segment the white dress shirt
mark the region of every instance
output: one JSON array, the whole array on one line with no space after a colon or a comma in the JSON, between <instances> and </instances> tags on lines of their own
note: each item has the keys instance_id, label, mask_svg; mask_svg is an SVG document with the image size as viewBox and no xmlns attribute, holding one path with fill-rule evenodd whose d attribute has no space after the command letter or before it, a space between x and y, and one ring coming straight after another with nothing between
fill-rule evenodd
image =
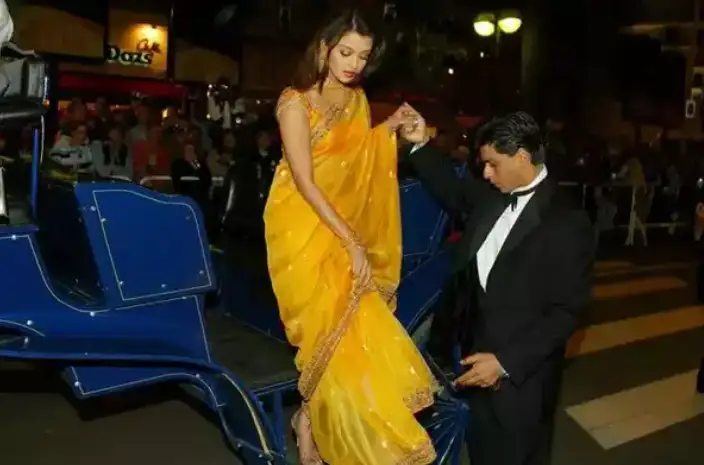
<instances>
[{"instance_id":1,"label":"white dress shirt","mask_svg":"<svg viewBox=\"0 0 704 465\"><path fill-rule=\"evenodd\" d=\"M485 291L489 275L502 248L510 232L524 209L536 192L532 192L525 195L517 197L517 202L514 209L510 204L497 220L476 254L477 271L480 284ZM533 181L528 185L514 190L510 193L517 193L535 188L541 182L547 177L547 169L543 166L541 170Z\"/></svg>"}]
</instances>

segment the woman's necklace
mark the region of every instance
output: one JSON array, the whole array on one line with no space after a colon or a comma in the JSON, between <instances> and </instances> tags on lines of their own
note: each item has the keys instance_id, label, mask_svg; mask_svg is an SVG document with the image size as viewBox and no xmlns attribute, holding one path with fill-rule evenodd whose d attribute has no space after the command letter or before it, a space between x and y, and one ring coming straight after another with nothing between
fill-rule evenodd
<instances>
[{"instance_id":1,"label":"woman's necklace","mask_svg":"<svg viewBox=\"0 0 704 465\"><path fill-rule=\"evenodd\" d=\"M348 87L336 80L328 78L323 84L322 92L319 93L322 101L325 102L327 108L327 112L336 113L342 112L347 106L350 100L353 91Z\"/></svg>"}]
</instances>

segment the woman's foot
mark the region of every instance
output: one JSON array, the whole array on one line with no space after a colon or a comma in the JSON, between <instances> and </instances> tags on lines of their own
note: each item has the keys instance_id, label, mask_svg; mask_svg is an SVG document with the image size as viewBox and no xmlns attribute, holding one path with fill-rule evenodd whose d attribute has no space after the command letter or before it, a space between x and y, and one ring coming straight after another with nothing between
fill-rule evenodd
<instances>
[{"instance_id":1,"label":"woman's foot","mask_svg":"<svg viewBox=\"0 0 704 465\"><path fill-rule=\"evenodd\" d=\"M310 420L305 407L301 407L294 415L292 419L292 426L296 439L298 450L300 465L322 465L324 464L318 452L314 442Z\"/></svg>"}]
</instances>

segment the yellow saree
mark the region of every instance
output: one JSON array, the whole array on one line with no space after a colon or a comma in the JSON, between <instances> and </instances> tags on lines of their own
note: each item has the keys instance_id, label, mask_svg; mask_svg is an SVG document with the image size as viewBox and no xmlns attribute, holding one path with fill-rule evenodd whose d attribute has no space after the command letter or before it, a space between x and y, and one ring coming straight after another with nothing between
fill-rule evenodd
<instances>
[{"instance_id":1,"label":"yellow saree","mask_svg":"<svg viewBox=\"0 0 704 465\"><path fill-rule=\"evenodd\" d=\"M308 406L315 441L323 461L336 465L424 465L435 461L435 451L425 430L415 419L414 414L432 404L435 380L413 342L393 314L395 307L394 291L399 282L402 252L398 185L396 175L397 155L396 138L384 127L370 128L370 110L363 91L357 90L344 110L321 112L303 93L287 88L280 98L277 111L294 102L301 102L308 111L315 183L367 247L377 290L364 292L356 289L351 274L351 263L340 241L298 193L285 158L278 167L264 215L269 269L284 326L290 343L297 348L296 363L301 373L299 389Z\"/></svg>"}]
</instances>

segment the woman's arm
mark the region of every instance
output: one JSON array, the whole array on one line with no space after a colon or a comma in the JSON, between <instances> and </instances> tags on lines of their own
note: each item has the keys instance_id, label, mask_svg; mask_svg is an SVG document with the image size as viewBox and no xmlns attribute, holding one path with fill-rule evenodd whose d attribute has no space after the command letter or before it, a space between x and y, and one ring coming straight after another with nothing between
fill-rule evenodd
<instances>
[{"instance_id":1,"label":"woman's arm","mask_svg":"<svg viewBox=\"0 0 704 465\"><path fill-rule=\"evenodd\" d=\"M291 97L295 100L280 103L277 115L286 158L291 169L293 179L299 192L320 218L346 245L357 243L356 234L340 215L336 211L315 183L311 152L310 140L309 117L303 102L296 98Z\"/></svg>"}]
</instances>

